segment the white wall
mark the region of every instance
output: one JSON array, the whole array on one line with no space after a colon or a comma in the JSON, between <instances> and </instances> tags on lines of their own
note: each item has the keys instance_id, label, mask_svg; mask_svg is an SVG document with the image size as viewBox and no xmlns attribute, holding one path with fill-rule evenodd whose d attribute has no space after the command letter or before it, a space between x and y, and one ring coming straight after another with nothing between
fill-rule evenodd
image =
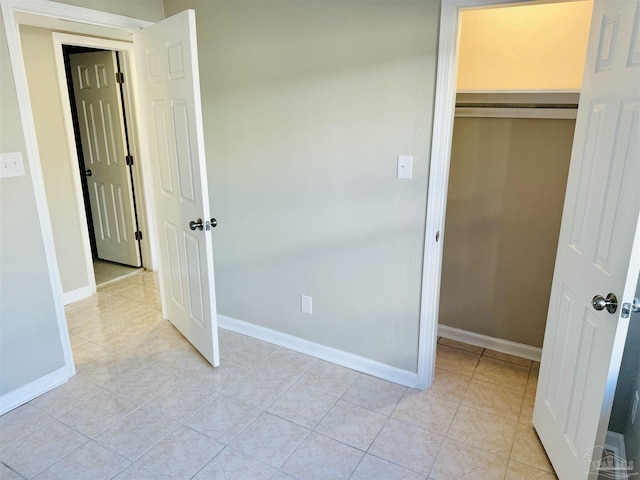
<instances>
[{"instance_id":1,"label":"white wall","mask_svg":"<svg viewBox=\"0 0 640 480\"><path fill-rule=\"evenodd\" d=\"M374 2L298 2L168 1L163 4L167 16L190 7L196 9L205 134L213 214L220 221L213 238L219 313L408 370L416 372L422 253L439 13L437 2L390 1ZM396 155L414 155L414 180L396 180ZM312 296L314 312L311 316L300 313L300 293Z\"/></svg>"},{"instance_id":2,"label":"white wall","mask_svg":"<svg viewBox=\"0 0 640 480\"><path fill-rule=\"evenodd\" d=\"M25 163L26 176L0 179L0 398L46 375L64 367L64 359L47 265L33 187L29 169L11 65L9 60L4 27L0 16L0 152L21 152Z\"/></svg>"},{"instance_id":3,"label":"white wall","mask_svg":"<svg viewBox=\"0 0 640 480\"><path fill-rule=\"evenodd\" d=\"M459 58L458 91L488 90L542 90L546 89L577 90L581 88L593 0L507 7L462 11Z\"/></svg>"},{"instance_id":4,"label":"white wall","mask_svg":"<svg viewBox=\"0 0 640 480\"><path fill-rule=\"evenodd\" d=\"M89 286L90 280L87 276L81 229L81 218L74 185L73 176L78 174L78 169L72 167L64 122L53 47L51 30L26 26L20 26L20 34L24 61L35 124L39 150L53 232L56 253L64 293Z\"/></svg>"}]
</instances>

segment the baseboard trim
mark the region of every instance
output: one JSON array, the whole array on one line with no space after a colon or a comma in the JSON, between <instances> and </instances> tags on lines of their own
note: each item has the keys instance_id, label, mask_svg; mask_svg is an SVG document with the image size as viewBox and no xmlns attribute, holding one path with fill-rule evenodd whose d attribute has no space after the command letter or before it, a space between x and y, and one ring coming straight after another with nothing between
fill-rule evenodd
<instances>
[{"instance_id":1,"label":"baseboard trim","mask_svg":"<svg viewBox=\"0 0 640 480\"><path fill-rule=\"evenodd\" d=\"M601 463L600 468L600 472L606 471L605 478L613 478L616 480L628 480L629 476L628 473L632 473L626 458L626 451L624 438L623 434L608 430L606 434L605 444L605 448L613 453L614 457L604 464ZM605 463L605 458L600 461Z\"/></svg>"},{"instance_id":2,"label":"baseboard trim","mask_svg":"<svg viewBox=\"0 0 640 480\"><path fill-rule=\"evenodd\" d=\"M441 324L438 325L438 336L497 351L503 353L539 362L541 357L542 352L542 348L527 345L484 335L456 328Z\"/></svg>"},{"instance_id":3,"label":"baseboard trim","mask_svg":"<svg viewBox=\"0 0 640 480\"><path fill-rule=\"evenodd\" d=\"M60 385L67 382L70 379L68 367L63 367L59 369L0 397L0 415L6 413Z\"/></svg>"},{"instance_id":4,"label":"baseboard trim","mask_svg":"<svg viewBox=\"0 0 640 480\"><path fill-rule=\"evenodd\" d=\"M283 347L368 374L372 376L413 388L417 385L417 373L401 369L353 354L265 327L253 324L223 315L218 315L218 327L245 335Z\"/></svg>"},{"instance_id":5,"label":"baseboard trim","mask_svg":"<svg viewBox=\"0 0 640 480\"><path fill-rule=\"evenodd\" d=\"M96 288L89 285L64 293L63 294L63 305L67 305L74 302L90 297L94 293L96 292Z\"/></svg>"}]
</instances>

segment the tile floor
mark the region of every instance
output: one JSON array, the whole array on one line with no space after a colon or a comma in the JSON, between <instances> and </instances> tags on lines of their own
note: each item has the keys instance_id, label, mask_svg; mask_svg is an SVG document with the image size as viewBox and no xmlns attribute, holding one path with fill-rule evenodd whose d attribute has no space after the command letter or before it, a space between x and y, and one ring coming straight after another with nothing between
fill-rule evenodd
<instances>
[{"instance_id":1,"label":"tile floor","mask_svg":"<svg viewBox=\"0 0 640 480\"><path fill-rule=\"evenodd\" d=\"M133 274L141 270L141 268L133 267L98 259L93 262L94 273L96 285L101 285L103 284L125 276Z\"/></svg>"},{"instance_id":2,"label":"tile floor","mask_svg":"<svg viewBox=\"0 0 640 480\"><path fill-rule=\"evenodd\" d=\"M442 339L438 345L436 382L427 392L410 389L229 331L220 330L222 367L212 369L161 315L157 279L152 273L144 272L101 287L98 295L67 307L68 323L78 375L62 386L0 417L0 479L182 479L350 479L354 480L473 479L556 479L530 423L538 369L533 362Z\"/></svg>"}]
</instances>

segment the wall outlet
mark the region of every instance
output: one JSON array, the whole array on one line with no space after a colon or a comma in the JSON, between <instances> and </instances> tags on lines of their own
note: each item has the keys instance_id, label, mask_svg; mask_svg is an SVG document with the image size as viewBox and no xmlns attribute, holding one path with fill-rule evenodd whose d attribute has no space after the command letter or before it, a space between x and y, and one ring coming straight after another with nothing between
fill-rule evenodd
<instances>
[{"instance_id":1,"label":"wall outlet","mask_svg":"<svg viewBox=\"0 0 640 480\"><path fill-rule=\"evenodd\" d=\"M631 424L633 425L635 422L639 401L639 393L636 389L631 413Z\"/></svg>"},{"instance_id":2,"label":"wall outlet","mask_svg":"<svg viewBox=\"0 0 640 480\"><path fill-rule=\"evenodd\" d=\"M305 295L301 294L301 309L302 313L311 314L312 314L312 297Z\"/></svg>"},{"instance_id":3,"label":"wall outlet","mask_svg":"<svg viewBox=\"0 0 640 480\"><path fill-rule=\"evenodd\" d=\"M412 165L413 157L408 155L398 155L397 172L397 179L412 179Z\"/></svg>"}]
</instances>

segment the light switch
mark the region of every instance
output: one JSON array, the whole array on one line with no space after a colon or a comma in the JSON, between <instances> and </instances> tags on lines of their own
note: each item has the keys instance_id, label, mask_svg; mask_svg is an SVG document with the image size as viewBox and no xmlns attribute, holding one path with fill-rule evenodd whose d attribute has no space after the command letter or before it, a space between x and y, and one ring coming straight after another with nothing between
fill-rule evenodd
<instances>
[{"instance_id":1,"label":"light switch","mask_svg":"<svg viewBox=\"0 0 640 480\"><path fill-rule=\"evenodd\" d=\"M397 176L398 179L412 179L412 165L413 157L408 155L398 155Z\"/></svg>"},{"instance_id":2,"label":"light switch","mask_svg":"<svg viewBox=\"0 0 640 480\"><path fill-rule=\"evenodd\" d=\"M0 178L12 177L19 176L24 176L25 174L24 164L21 152L11 152L9 153L0 153Z\"/></svg>"}]
</instances>

